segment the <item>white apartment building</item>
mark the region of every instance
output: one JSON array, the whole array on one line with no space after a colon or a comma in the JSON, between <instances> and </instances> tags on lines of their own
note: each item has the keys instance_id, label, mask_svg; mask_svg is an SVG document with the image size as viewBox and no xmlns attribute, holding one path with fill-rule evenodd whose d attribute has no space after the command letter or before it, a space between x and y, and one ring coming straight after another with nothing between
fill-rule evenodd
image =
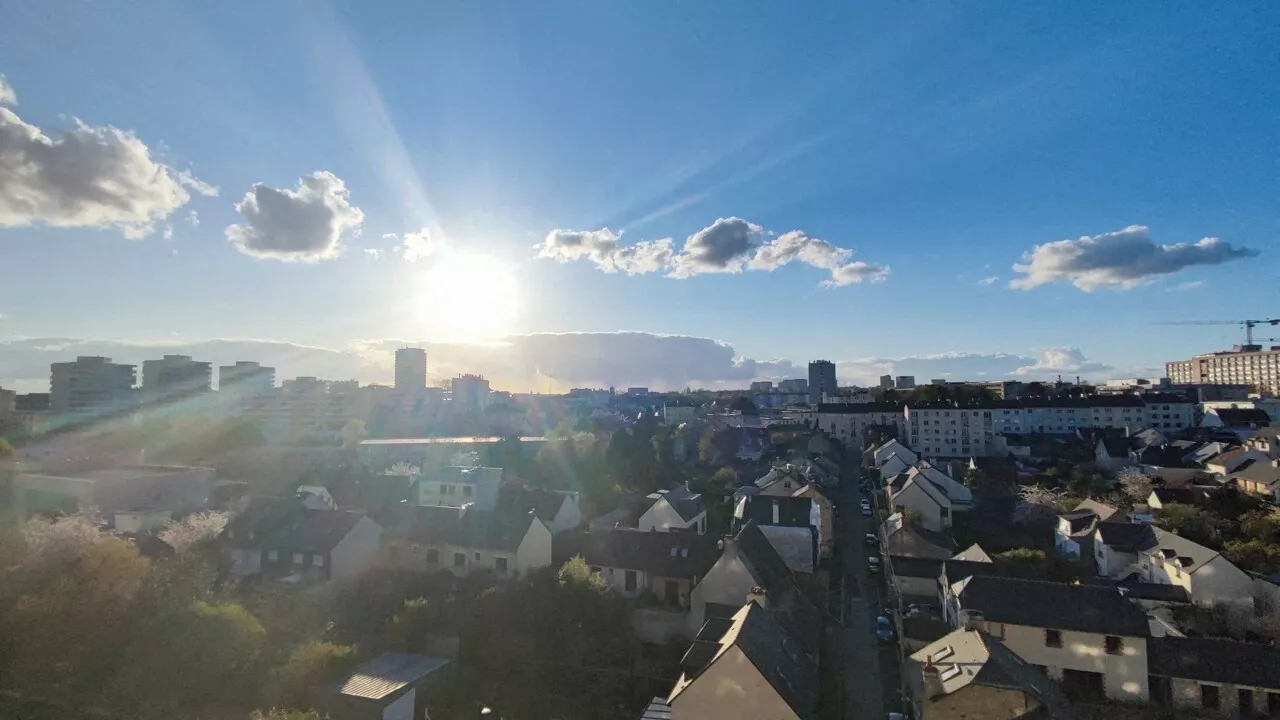
<instances>
[{"instance_id":1,"label":"white apartment building","mask_svg":"<svg viewBox=\"0 0 1280 720\"><path fill-rule=\"evenodd\" d=\"M900 437L904 426L904 416L902 408L892 403L841 403L829 404L819 404L816 416L817 428L825 432L849 446L861 449L865 430L874 425L887 425L896 428Z\"/></svg>"},{"instance_id":2,"label":"white apartment building","mask_svg":"<svg viewBox=\"0 0 1280 720\"><path fill-rule=\"evenodd\" d=\"M1194 426L1196 405L1183 396L1147 393L1143 395L1095 396L1080 399L996 401L963 406L938 404L909 406L904 411L904 435L906 444L926 458L998 456L1008 453L1007 447L1000 436L1005 433L1033 433L1070 434L1081 428L1127 428L1132 434L1150 428L1175 431Z\"/></svg>"},{"instance_id":3,"label":"white apartment building","mask_svg":"<svg viewBox=\"0 0 1280 720\"><path fill-rule=\"evenodd\" d=\"M136 370L134 365L112 363L110 358L98 356L80 356L75 361L51 363L50 409L54 414L94 412L108 412L126 409L135 401L134 389Z\"/></svg>"},{"instance_id":4,"label":"white apartment building","mask_svg":"<svg viewBox=\"0 0 1280 720\"><path fill-rule=\"evenodd\" d=\"M1200 384L1219 385L1246 384L1254 386L1260 392L1274 394L1280 392L1280 346L1272 346L1264 351L1260 345L1236 345L1233 350L1197 355L1190 360L1166 362L1166 374L1174 384Z\"/></svg>"}]
</instances>

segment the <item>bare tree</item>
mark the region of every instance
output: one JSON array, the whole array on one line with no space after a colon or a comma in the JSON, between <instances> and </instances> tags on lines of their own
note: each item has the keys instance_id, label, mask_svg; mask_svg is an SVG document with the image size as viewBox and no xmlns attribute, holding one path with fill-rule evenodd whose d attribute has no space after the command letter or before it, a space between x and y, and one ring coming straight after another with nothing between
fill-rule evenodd
<instances>
[{"instance_id":1,"label":"bare tree","mask_svg":"<svg viewBox=\"0 0 1280 720\"><path fill-rule=\"evenodd\" d=\"M397 462L382 473L387 476L402 476L409 477L416 476L421 474L421 469L406 462Z\"/></svg>"},{"instance_id":2,"label":"bare tree","mask_svg":"<svg viewBox=\"0 0 1280 720\"><path fill-rule=\"evenodd\" d=\"M158 535L160 539L180 553L216 538L227 525L228 517L225 513L211 511L194 513L181 520L169 523Z\"/></svg>"},{"instance_id":3,"label":"bare tree","mask_svg":"<svg viewBox=\"0 0 1280 720\"><path fill-rule=\"evenodd\" d=\"M90 511L52 519L34 518L25 524L22 533L28 554L28 559L32 561L58 561L67 560L80 556L96 544L102 538L101 522L97 515Z\"/></svg>"},{"instance_id":4,"label":"bare tree","mask_svg":"<svg viewBox=\"0 0 1280 720\"><path fill-rule=\"evenodd\" d=\"M1153 483L1151 478L1135 468L1124 468L1117 475L1118 484L1125 495L1136 502L1146 502L1152 491Z\"/></svg>"}]
</instances>

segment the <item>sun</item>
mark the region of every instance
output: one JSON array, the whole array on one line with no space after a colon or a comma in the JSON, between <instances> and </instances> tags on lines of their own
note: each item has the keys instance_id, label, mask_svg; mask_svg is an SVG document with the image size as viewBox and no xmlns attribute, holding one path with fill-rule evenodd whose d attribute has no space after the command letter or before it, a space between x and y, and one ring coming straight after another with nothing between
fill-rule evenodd
<instances>
[{"instance_id":1,"label":"sun","mask_svg":"<svg viewBox=\"0 0 1280 720\"><path fill-rule=\"evenodd\" d=\"M461 341L481 341L499 338L509 333L518 309L518 296L515 278L507 264L490 256L470 253L449 253L430 269L422 279L420 312L424 319L434 329Z\"/></svg>"}]
</instances>

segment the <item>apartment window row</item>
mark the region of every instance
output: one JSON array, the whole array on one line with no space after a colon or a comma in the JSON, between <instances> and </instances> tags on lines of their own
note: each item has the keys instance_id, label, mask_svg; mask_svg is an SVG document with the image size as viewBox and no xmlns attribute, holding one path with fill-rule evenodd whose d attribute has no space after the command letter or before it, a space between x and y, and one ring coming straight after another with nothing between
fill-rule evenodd
<instances>
[{"instance_id":1,"label":"apartment window row","mask_svg":"<svg viewBox=\"0 0 1280 720\"><path fill-rule=\"evenodd\" d=\"M461 495L465 497L471 497L473 494L473 486L469 485L454 485L446 483L441 483L440 495L458 495L458 489L461 488Z\"/></svg>"}]
</instances>

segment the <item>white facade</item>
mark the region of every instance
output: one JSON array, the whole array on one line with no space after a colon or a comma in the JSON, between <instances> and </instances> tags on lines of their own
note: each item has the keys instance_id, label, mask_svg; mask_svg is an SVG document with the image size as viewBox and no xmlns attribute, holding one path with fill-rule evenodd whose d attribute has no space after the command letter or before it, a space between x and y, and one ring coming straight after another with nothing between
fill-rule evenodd
<instances>
[{"instance_id":1,"label":"white facade","mask_svg":"<svg viewBox=\"0 0 1280 720\"><path fill-rule=\"evenodd\" d=\"M906 481L902 488L888 497L892 513L908 511L914 512L917 517L916 522L926 529L941 533L952 526L951 503L945 496L920 475Z\"/></svg>"},{"instance_id":2,"label":"white facade","mask_svg":"<svg viewBox=\"0 0 1280 720\"><path fill-rule=\"evenodd\" d=\"M681 516L665 497L660 497L638 518L638 528L643 531L669 532L673 530L693 530L699 534L706 534L706 509L701 510L698 514L687 520Z\"/></svg>"},{"instance_id":3,"label":"white facade","mask_svg":"<svg viewBox=\"0 0 1280 720\"><path fill-rule=\"evenodd\" d=\"M1226 385L1245 384L1254 386L1261 392L1274 394L1280 391L1280 347L1274 346L1267 350L1262 350L1261 346L1245 351L1246 346L1237 346L1236 350L1194 356L1191 360L1166 362L1166 374L1174 384L1195 384Z\"/></svg>"},{"instance_id":4,"label":"white facade","mask_svg":"<svg viewBox=\"0 0 1280 720\"><path fill-rule=\"evenodd\" d=\"M886 425L895 427L901 435L904 419L902 410L890 404L872 403L841 403L819 405L816 419L818 428L849 447L861 450L865 430L874 425Z\"/></svg>"},{"instance_id":5,"label":"white facade","mask_svg":"<svg viewBox=\"0 0 1280 720\"><path fill-rule=\"evenodd\" d=\"M1217 552L1158 528L1153 528L1159 545L1143 554L1138 560L1143 581L1180 586L1187 591L1194 603L1201 604L1252 604L1253 582L1249 576Z\"/></svg>"},{"instance_id":6,"label":"white facade","mask_svg":"<svg viewBox=\"0 0 1280 720\"><path fill-rule=\"evenodd\" d=\"M335 581L353 580L358 578L374 565L380 548L383 528L367 516L361 518L346 535L330 552L330 580Z\"/></svg>"},{"instance_id":7,"label":"white facade","mask_svg":"<svg viewBox=\"0 0 1280 720\"><path fill-rule=\"evenodd\" d=\"M424 506L462 507L471 504L475 510L492 510L496 507L504 470L500 468L446 466L418 480L418 504Z\"/></svg>"},{"instance_id":8,"label":"white facade","mask_svg":"<svg viewBox=\"0 0 1280 720\"><path fill-rule=\"evenodd\" d=\"M51 363L50 402L50 411L55 414L103 411L107 412L125 409L134 401L135 366L113 363L110 358L95 356L80 356L73 362Z\"/></svg>"}]
</instances>

